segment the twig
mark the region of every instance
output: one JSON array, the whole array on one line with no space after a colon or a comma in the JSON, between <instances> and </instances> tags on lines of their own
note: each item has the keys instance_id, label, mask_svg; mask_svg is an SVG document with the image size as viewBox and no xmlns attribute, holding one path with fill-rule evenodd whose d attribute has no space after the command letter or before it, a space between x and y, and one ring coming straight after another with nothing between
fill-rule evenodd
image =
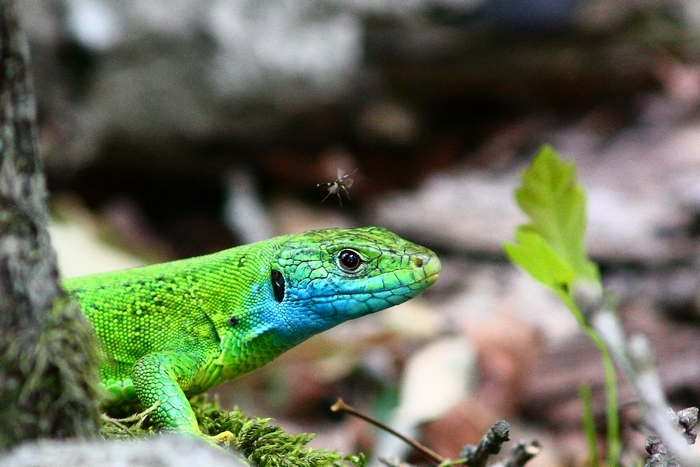
<instances>
[{"instance_id":1,"label":"twig","mask_svg":"<svg viewBox=\"0 0 700 467\"><path fill-rule=\"evenodd\" d=\"M500 452L502 445L509 440L510 426L506 421L502 420L495 423L481 439L476 446L468 445L463 448L460 454L460 458L464 458L466 461L465 463L471 467L484 467L489 457Z\"/></svg>"},{"instance_id":2,"label":"twig","mask_svg":"<svg viewBox=\"0 0 700 467\"><path fill-rule=\"evenodd\" d=\"M672 418L678 425L683 436L689 444L695 444L697 437L697 433L694 427L697 425L700 411L697 407L690 407L682 410L676 413L671 413Z\"/></svg>"},{"instance_id":3,"label":"twig","mask_svg":"<svg viewBox=\"0 0 700 467\"><path fill-rule=\"evenodd\" d=\"M126 425L122 423L117 419L110 417L105 414L101 414L101 419L107 423L111 424L115 426L121 430L126 433L131 437L135 437L135 435L131 429Z\"/></svg>"},{"instance_id":4,"label":"twig","mask_svg":"<svg viewBox=\"0 0 700 467\"><path fill-rule=\"evenodd\" d=\"M531 459L540 453L542 448L537 441L534 440L527 443L523 441L518 442L516 446L512 450L509 456L505 459L491 466L492 467L522 467Z\"/></svg>"},{"instance_id":5,"label":"twig","mask_svg":"<svg viewBox=\"0 0 700 467\"><path fill-rule=\"evenodd\" d=\"M649 436L645 443L645 449L650 455L645 463L645 467L681 467L675 459L670 454L668 450L659 437L655 436Z\"/></svg>"},{"instance_id":6,"label":"twig","mask_svg":"<svg viewBox=\"0 0 700 467\"><path fill-rule=\"evenodd\" d=\"M102 419L107 422L112 424L123 430L131 436L135 436L132 430L138 430L141 426L149 414L153 412L162 402L158 399L152 406L139 413L134 414L128 417L118 419L110 417L105 414L102 414ZM128 423L136 421L138 422L130 428L124 423Z\"/></svg>"},{"instance_id":7,"label":"twig","mask_svg":"<svg viewBox=\"0 0 700 467\"><path fill-rule=\"evenodd\" d=\"M338 411L347 413L353 415L366 421L392 434L405 442L421 453L425 456L439 464L446 462L446 459L418 442L412 439L406 437L385 424L377 420L372 417L361 412L351 406L348 405L339 397L335 404L331 405L331 410L335 412Z\"/></svg>"},{"instance_id":8,"label":"twig","mask_svg":"<svg viewBox=\"0 0 700 467\"><path fill-rule=\"evenodd\" d=\"M468 445L463 448L459 459L452 461L443 457L414 440L406 437L386 425L346 404L343 399L339 398L330 410L348 413L364 420L396 436L430 459L438 463L440 467L448 467L462 465L467 465L471 467L485 467L486 463L490 456L499 453L503 444L509 440L510 425L504 420L496 422L482 438L476 446ZM523 467L525 463L538 454L541 450L539 443L532 441L528 443L521 441L513 449L509 457L492 467ZM379 458L380 462L389 467L410 467L410 464L406 464L395 458Z\"/></svg>"}]
</instances>

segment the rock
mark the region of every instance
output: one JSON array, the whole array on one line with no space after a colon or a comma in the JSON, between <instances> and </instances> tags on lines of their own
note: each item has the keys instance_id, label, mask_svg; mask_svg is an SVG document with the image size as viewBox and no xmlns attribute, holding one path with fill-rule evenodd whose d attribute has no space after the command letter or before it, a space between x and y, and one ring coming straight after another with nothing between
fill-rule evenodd
<instances>
[{"instance_id":1,"label":"rock","mask_svg":"<svg viewBox=\"0 0 700 467\"><path fill-rule=\"evenodd\" d=\"M152 439L136 441L41 441L26 443L0 456L0 467L115 467L128 465L132 467L148 467L156 465L160 467L190 467L196 465L205 465L211 467L250 467L249 463L239 456L235 456L229 452L209 446L202 441L173 435L174 436L160 436Z\"/></svg>"},{"instance_id":2,"label":"rock","mask_svg":"<svg viewBox=\"0 0 700 467\"><path fill-rule=\"evenodd\" d=\"M638 47L627 30L630 15L644 15L652 31L659 16L672 6L649 6L647 10L612 1L416 0L285 1L223 0L201 2L146 0L134 3L127 0L28 0L22 2L23 18L32 45L39 104L44 121L42 136L49 168L62 170L83 168L101 149L122 150L121 155L109 154L115 163L128 163L137 151L163 163L189 159L210 141L265 145L276 138L323 140L331 127L337 140L350 136L378 143L409 144L431 128L424 123L445 118L425 109L452 101L468 103L475 98L522 104L550 101L572 105L572 93L585 104L615 92L631 95L650 86L650 70L659 57L649 50L669 45L652 34L646 47ZM682 44L688 27L679 14L674 40ZM669 50L682 58L693 49ZM541 41L544 30L553 36ZM691 10L682 14L693 19Z\"/></svg>"},{"instance_id":3,"label":"rock","mask_svg":"<svg viewBox=\"0 0 700 467\"><path fill-rule=\"evenodd\" d=\"M80 167L90 155L72 153L78 149L89 152L111 140L157 148L183 135L190 141L213 139L233 134L244 140L265 137L293 115L320 108L343 98L360 68L362 30L357 15L336 6L322 6L313 0L264 2L227 0L194 3L184 0L130 2L126 0L112 1L61 0L50 7L36 0L23 6L24 18L42 73L35 73L40 103L52 120L49 126L65 126L58 134L67 132L82 140L80 147L55 156L48 161ZM63 136L54 135L55 150L68 150Z\"/></svg>"}]
</instances>

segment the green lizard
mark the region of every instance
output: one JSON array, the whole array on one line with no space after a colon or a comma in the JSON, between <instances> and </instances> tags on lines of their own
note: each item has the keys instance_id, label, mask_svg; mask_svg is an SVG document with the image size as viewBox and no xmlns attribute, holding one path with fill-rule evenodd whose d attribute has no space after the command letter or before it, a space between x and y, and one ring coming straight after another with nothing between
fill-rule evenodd
<instances>
[{"instance_id":1,"label":"green lizard","mask_svg":"<svg viewBox=\"0 0 700 467\"><path fill-rule=\"evenodd\" d=\"M356 229L329 229L278 237L204 256L127 270L68 279L64 284L94 328L104 358L100 368L101 384L108 392L108 407L139 403L145 408L160 402L151 417L162 430L202 436L188 398L263 366L287 350L314 335L343 322L402 303L422 293L437 280L441 267L439 259L432 251L407 241L384 228L367 227ZM232 434L225 432L212 438L218 441L228 439Z\"/></svg>"}]
</instances>

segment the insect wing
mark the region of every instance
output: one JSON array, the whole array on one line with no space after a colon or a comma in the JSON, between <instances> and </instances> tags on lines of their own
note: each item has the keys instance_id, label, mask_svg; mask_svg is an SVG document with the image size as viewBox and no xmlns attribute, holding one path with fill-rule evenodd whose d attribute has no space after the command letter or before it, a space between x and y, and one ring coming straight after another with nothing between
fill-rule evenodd
<instances>
[{"instance_id":1,"label":"insect wing","mask_svg":"<svg viewBox=\"0 0 700 467\"><path fill-rule=\"evenodd\" d=\"M345 193L349 200L350 198L348 188L353 187L354 180L348 177L357 171L357 168L351 172L346 174L342 168L337 168L337 180L332 182L318 183L317 186L326 186L328 189L328 194L323 198L322 202L324 202L330 195L337 194L342 207L342 200L340 194L341 187Z\"/></svg>"}]
</instances>

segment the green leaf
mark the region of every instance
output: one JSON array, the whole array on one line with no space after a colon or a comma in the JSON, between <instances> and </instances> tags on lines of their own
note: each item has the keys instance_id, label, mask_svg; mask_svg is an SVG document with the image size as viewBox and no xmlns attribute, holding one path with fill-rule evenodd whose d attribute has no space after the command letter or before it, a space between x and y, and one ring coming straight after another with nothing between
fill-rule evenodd
<instances>
[{"instance_id":1,"label":"green leaf","mask_svg":"<svg viewBox=\"0 0 700 467\"><path fill-rule=\"evenodd\" d=\"M504 245L506 253L510 259L543 284L556 290L568 289L575 277L575 273L572 267L562 259L540 235L521 226L516 232L516 243L509 243Z\"/></svg>"},{"instance_id":2,"label":"green leaf","mask_svg":"<svg viewBox=\"0 0 700 467\"><path fill-rule=\"evenodd\" d=\"M580 276L599 281L599 273L597 267L586 255L584 238L586 223L586 211L585 194L582 187L576 182L576 175L573 163L561 161L550 145L545 145L538 152L529 168L523 172L521 187L517 189L515 194L517 203L530 220L529 224L519 228L539 235L561 260L568 264L576 276ZM539 261L534 255L542 253L540 245L539 249L520 256L523 261ZM529 271L520 260L520 265Z\"/></svg>"},{"instance_id":3,"label":"green leaf","mask_svg":"<svg viewBox=\"0 0 700 467\"><path fill-rule=\"evenodd\" d=\"M561 161L553 149L545 144L538 152L529 168L523 172L521 187L516 190L516 199L519 206L530 217L530 223L518 227L516 231L516 243L504 245L506 253L514 263L522 267L537 280L555 290L602 353L606 384L606 404L608 457L607 462L612 467L618 467L621 450L615 370L612 360L602 340L589 325L573 297L573 290L576 282L593 281L602 290L598 268L587 256L584 243L586 220L585 194L582 188L576 181L575 169L572 163Z\"/></svg>"}]
</instances>

